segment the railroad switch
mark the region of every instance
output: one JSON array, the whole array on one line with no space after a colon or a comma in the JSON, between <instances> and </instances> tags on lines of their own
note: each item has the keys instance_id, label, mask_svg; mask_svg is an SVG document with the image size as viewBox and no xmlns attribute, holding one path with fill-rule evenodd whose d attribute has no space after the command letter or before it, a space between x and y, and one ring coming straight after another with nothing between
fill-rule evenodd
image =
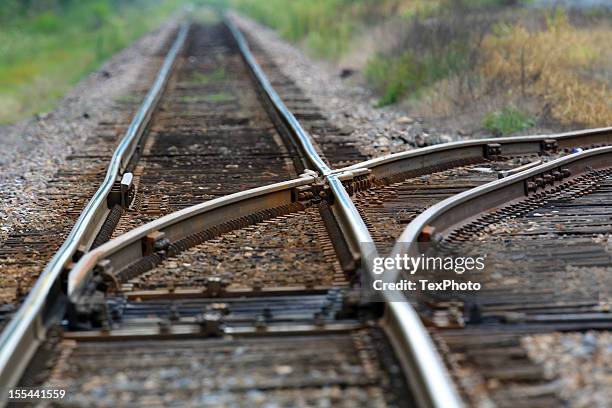
<instances>
[{"instance_id":1,"label":"railroad switch","mask_svg":"<svg viewBox=\"0 0 612 408\"><path fill-rule=\"evenodd\" d=\"M86 294L82 296L75 302L69 302L67 309L67 316L70 327L74 329L84 329L89 330L93 328L104 328L107 330L112 327L111 318L108 308L105 293L97 288L102 282L102 276L94 276L88 285Z\"/></svg>"},{"instance_id":2,"label":"railroad switch","mask_svg":"<svg viewBox=\"0 0 612 408\"><path fill-rule=\"evenodd\" d=\"M108 208L112 208L116 205L118 205L125 209L127 209L133 200L135 195L135 189L133 183L133 173L128 172L124 174L121 178L115 182L108 196L107 201Z\"/></svg>"}]
</instances>

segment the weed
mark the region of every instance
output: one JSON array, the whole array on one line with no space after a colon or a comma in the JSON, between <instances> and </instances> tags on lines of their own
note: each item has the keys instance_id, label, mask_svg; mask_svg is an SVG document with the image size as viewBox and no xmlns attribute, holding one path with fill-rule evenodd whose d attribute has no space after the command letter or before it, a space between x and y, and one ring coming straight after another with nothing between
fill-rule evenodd
<instances>
[{"instance_id":1,"label":"weed","mask_svg":"<svg viewBox=\"0 0 612 408\"><path fill-rule=\"evenodd\" d=\"M222 67L217 69L210 73L205 73L197 71L191 76L190 81L195 84L201 85L205 85L209 83L222 80L226 78L226 74L225 69Z\"/></svg>"},{"instance_id":2,"label":"weed","mask_svg":"<svg viewBox=\"0 0 612 408\"><path fill-rule=\"evenodd\" d=\"M369 24L378 21L385 16L398 12L405 13L407 5L426 3L432 0L282 0L230 0L230 4L246 14L268 26L277 29L284 38L294 42L304 41L308 49L316 56L336 60L347 51L354 35L363 24Z\"/></svg>"},{"instance_id":3,"label":"weed","mask_svg":"<svg viewBox=\"0 0 612 408\"><path fill-rule=\"evenodd\" d=\"M459 44L454 45L449 44L440 52L425 51L420 55L415 52L407 51L399 57L379 55L371 59L366 66L365 75L368 80L381 91L382 95L378 102L378 106L383 106L397 102L402 97L409 92L417 95L440 80L445 78L452 73L462 70L468 61Z\"/></svg>"},{"instance_id":4,"label":"weed","mask_svg":"<svg viewBox=\"0 0 612 408\"><path fill-rule=\"evenodd\" d=\"M502 136L528 129L535 126L535 120L512 105L506 105L501 111L491 112L484 119L482 125L483 127L498 136Z\"/></svg>"},{"instance_id":5,"label":"weed","mask_svg":"<svg viewBox=\"0 0 612 408\"><path fill-rule=\"evenodd\" d=\"M234 99L232 95L228 93L224 92L219 92L217 93L209 94L204 97L204 98L207 102L214 103L220 103L232 101Z\"/></svg>"}]
</instances>

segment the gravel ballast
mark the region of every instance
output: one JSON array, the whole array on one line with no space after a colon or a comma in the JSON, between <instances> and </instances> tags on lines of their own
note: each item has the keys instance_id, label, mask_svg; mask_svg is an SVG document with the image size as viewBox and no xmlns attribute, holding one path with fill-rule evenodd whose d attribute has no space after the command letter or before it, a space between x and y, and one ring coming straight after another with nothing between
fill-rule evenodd
<instances>
[{"instance_id":1,"label":"gravel ballast","mask_svg":"<svg viewBox=\"0 0 612 408\"><path fill-rule=\"evenodd\" d=\"M173 39L178 23L173 19L154 32L146 35L116 55L76 86L51 113L37 115L15 125L0 127L0 270L0 303L13 303L25 294L53 253L57 250L84 206L100 184L117 141L126 130L132 113L136 108L158 69L168 44Z\"/></svg>"},{"instance_id":2,"label":"gravel ballast","mask_svg":"<svg viewBox=\"0 0 612 408\"><path fill-rule=\"evenodd\" d=\"M47 243L36 264L25 267L13 275L0 274L0 305L14 303L33 281L69 231L81 208L97 187L105 169L101 159L111 154L117 139L124 131L139 100L158 68L163 48L171 39L177 25L173 20L155 32L147 35L114 57L74 88L51 113L37 116L14 125L0 127L0 251L11 240L17 240L30 230L49 231L48 235L61 231L52 242ZM351 129L360 151L369 157L376 157L421 146L460 139L459 135L434 129L421 121L393 108L373 108L377 97L354 78L342 79L338 68L324 62L313 61L297 48L280 39L276 33L246 18L234 15L237 23L250 37L263 44L271 58L325 113L330 122L343 129ZM564 384L563 396L573 407L604 407L612 398L609 391L612 387L609 367L612 361L612 339L609 332L545 334L524 338L524 345L533 360L541 364ZM78 178L83 172L89 175L84 189L77 191L76 186L84 183ZM67 221L62 220L68 207L73 217ZM100 133L101 123L107 133Z\"/></svg>"}]
</instances>

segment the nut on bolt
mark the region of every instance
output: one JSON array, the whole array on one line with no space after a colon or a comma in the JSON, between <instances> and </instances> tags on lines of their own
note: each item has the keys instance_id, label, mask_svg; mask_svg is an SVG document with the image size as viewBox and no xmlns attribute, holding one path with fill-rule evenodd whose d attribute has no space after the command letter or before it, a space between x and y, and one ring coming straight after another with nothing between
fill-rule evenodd
<instances>
[{"instance_id":1,"label":"nut on bolt","mask_svg":"<svg viewBox=\"0 0 612 408\"><path fill-rule=\"evenodd\" d=\"M227 303L212 303L208 308L209 311L217 312L222 314L223 315L227 315L231 312Z\"/></svg>"},{"instance_id":2,"label":"nut on bolt","mask_svg":"<svg viewBox=\"0 0 612 408\"><path fill-rule=\"evenodd\" d=\"M432 225L428 225L424 227L419 235L418 240L420 242L429 242L433 240L435 233L435 227L431 226Z\"/></svg>"},{"instance_id":3,"label":"nut on bolt","mask_svg":"<svg viewBox=\"0 0 612 408\"><path fill-rule=\"evenodd\" d=\"M558 146L558 144L557 140L553 139L546 139L541 142L541 150L545 152L549 151L553 151L557 150Z\"/></svg>"},{"instance_id":4,"label":"nut on bolt","mask_svg":"<svg viewBox=\"0 0 612 408\"><path fill-rule=\"evenodd\" d=\"M528 194L537 191L537 185L535 182L531 181L527 181L525 184L525 193Z\"/></svg>"},{"instance_id":5,"label":"nut on bolt","mask_svg":"<svg viewBox=\"0 0 612 408\"><path fill-rule=\"evenodd\" d=\"M537 177L533 179L535 183L538 187L543 187L545 184L544 179L541 177Z\"/></svg>"},{"instance_id":6,"label":"nut on bolt","mask_svg":"<svg viewBox=\"0 0 612 408\"><path fill-rule=\"evenodd\" d=\"M543 177L545 185L550 185L554 184L554 178L553 176L549 174L545 174Z\"/></svg>"},{"instance_id":7,"label":"nut on bolt","mask_svg":"<svg viewBox=\"0 0 612 408\"><path fill-rule=\"evenodd\" d=\"M152 255L155 252L166 250L170 243L165 237L165 233L158 231L154 231L142 238L142 251L144 256Z\"/></svg>"}]
</instances>

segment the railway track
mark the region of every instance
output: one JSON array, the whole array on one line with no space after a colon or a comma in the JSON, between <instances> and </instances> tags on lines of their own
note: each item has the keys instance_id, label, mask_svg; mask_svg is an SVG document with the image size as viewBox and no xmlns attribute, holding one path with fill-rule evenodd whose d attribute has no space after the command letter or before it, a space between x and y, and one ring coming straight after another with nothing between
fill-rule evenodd
<instances>
[{"instance_id":1,"label":"railway track","mask_svg":"<svg viewBox=\"0 0 612 408\"><path fill-rule=\"evenodd\" d=\"M371 231L378 249L387 255L406 226L417 216L428 208L449 197L570 153L576 149L589 149L612 144L612 135L609 128L555 135L518 137L452 143L390 155L386 157L374 159L344 168L348 172L367 168L370 174L355 183L347 183L348 190L355 193L355 203L361 215Z\"/></svg>"},{"instance_id":2,"label":"railway track","mask_svg":"<svg viewBox=\"0 0 612 408\"><path fill-rule=\"evenodd\" d=\"M9 315L32 287L37 277L66 238L81 212L104 178L110 160L117 144L123 136L132 118L158 72L170 45L164 42L148 57L151 65L143 70L141 78L129 89L130 97L114 101L111 112L96 125L95 135L89 138L84 149L69 155L66 160L66 165L55 174L49 181L47 190L39 192L39 205L47 211L54 209L47 217L55 219L55 223L50 223L45 220L30 224L10 233L6 240L0 240L0 303ZM0 312L0 328L3 324L2 312Z\"/></svg>"},{"instance_id":3,"label":"railway track","mask_svg":"<svg viewBox=\"0 0 612 408\"><path fill-rule=\"evenodd\" d=\"M105 181L81 217L70 238L51 263L2 334L2 390L5 385L63 384L71 396L67 404L90 405L191 403L252 405L268 401L300 400L307 405L338 401L351 405L360 400L383 406L408 406L415 398L405 385L402 367L386 329L377 323L380 311L360 311L356 296L348 296L349 284L358 268L358 255L355 250L360 228L349 199L327 162L349 162L351 146L342 145L337 158L327 142L325 159L320 158L310 138L278 96L252 56L240 32L230 23L226 26L182 28L152 88L115 153ZM175 370L174 394L130 392L120 382L126 373L136 388L155 377L167 379L168 369ZM202 348L216 357L216 363L206 358L200 360L202 372L193 372L195 361L178 362ZM93 393L87 379L107 375L108 387L102 400ZM204 372L223 380L203 387L193 385ZM155 357L158 349L177 362L174 369ZM450 384L437 398L455 398ZM88 269L88 262L104 252L104 258ZM311 115L309 120L322 126L321 118ZM57 332L57 321L64 316L67 320ZM332 179L328 188L318 175ZM229 95L209 97L222 90ZM191 263L201 267L184 270ZM204 203L180 209L196 201ZM234 360L228 366L223 355ZM130 358L111 358L127 353ZM426 392L420 398L431 399Z\"/></svg>"},{"instance_id":4,"label":"railway track","mask_svg":"<svg viewBox=\"0 0 612 408\"><path fill-rule=\"evenodd\" d=\"M154 84L113 157L106 178L66 241L0 336L0 386L57 385L68 390L68 405L159 405L182 404L255 406L270 402L285 406L296 400L303 405L332 404L342 406L462 406L447 372L410 303L362 304L358 289L359 276L369 272L361 243L374 242L381 253L388 252L402 228L426 208L451 195L471 189L537 161L550 160L574 148L610 144L612 131L604 129L553 136L539 136L454 143L362 162L364 158L276 68L259 46L251 52L240 31L228 19L224 25L182 27Z\"/></svg>"},{"instance_id":5,"label":"railway track","mask_svg":"<svg viewBox=\"0 0 612 408\"><path fill-rule=\"evenodd\" d=\"M422 291L414 300L431 329L468 400L474 404L489 402L499 406L561 406L561 385L528 357L521 340L528 335L555 332L581 332L612 329L612 316L609 311L612 258L609 245L612 223L609 203L612 148L601 147L557 159L492 183L462 193L439 203L420 215L407 227L392 254L428 252L444 256L456 254L487 256L486 268L460 275L438 271L422 276L438 281L449 279L478 281L484 288L479 291ZM428 248L422 247L425 241L431 242Z\"/></svg>"}]
</instances>

